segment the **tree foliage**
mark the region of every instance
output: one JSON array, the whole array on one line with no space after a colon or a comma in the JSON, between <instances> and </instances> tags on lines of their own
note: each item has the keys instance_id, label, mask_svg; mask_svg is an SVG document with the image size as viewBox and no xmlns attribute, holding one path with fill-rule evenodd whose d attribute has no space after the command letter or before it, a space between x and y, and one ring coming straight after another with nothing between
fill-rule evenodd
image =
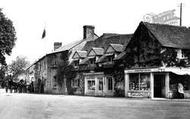
<instances>
[{"instance_id":1,"label":"tree foliage","mask_svg":"<svg viewBox=\"0 0 190 119\"><path fill-rule=\"evenodd\" d=\"M71 81L76 77L76 73L74 71L74 67L71 65L69 65L69 55L68 51L63 51L65 52L62 52L61 56L61 60L58 65L56 76L58 78L56 78L59 85L60 86L62 86L64 82L65 79L66 81L66 83L68 94L72 94Z\"/></svg>"},{"instance_id":2,"label":"tree foliage","mask_svg":"<svg viewBox=\"0 0 190 119\"><path fill-rule=\"evenodd\" d=\"M15 61L14 59L10 65L8 65L8 71L11 75L12 74L13 79L16 80L19 75L23 73L24 73L25 69L25 67L26 69L28 65L29 67L29 61L26 60L26 57L21 57L17 56Z\"/></svg>"},{"instance_id":3,"label":"tree foliage","mask_svg":"<svg viewBox=\"0 0 190 119\"><path fill-rule=\"evenodd\" d=\"M14 29L13 24L11 20L6 17L5 16L2 12L1 8L0 10L0 64L5 65L6 65L5 56L6 55L10 55L15 44L16 39L16 35L15 28Z\"/></svg>"},{"instance_id":4,"label":"tree foliage","mask_svg":"<svg viewBox=\"0 0 190 119\"><path fill-rule=\"evenodd\" d=\"M0 82L2 82L5 78L5 73L7 70L7 66L3 65L1 65L0 68Z\"/></svg>"}]
</instances>

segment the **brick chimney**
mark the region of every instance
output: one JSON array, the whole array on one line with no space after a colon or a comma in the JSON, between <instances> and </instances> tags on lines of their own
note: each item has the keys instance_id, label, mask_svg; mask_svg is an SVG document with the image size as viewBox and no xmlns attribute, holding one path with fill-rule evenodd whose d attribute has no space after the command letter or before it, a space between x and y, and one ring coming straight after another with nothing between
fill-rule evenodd
<instances>
[{"instance_id":1,"label":"brick chimney","mask_svg":"<svg viewBox=\"0 0 190 119\"><path fill-rule=\"evenodd\" d=\"M54 42L54 51L62 46L62 43L60 42Z\"/></svg>"},{"instance_id":2,"label":"brick chimney","mask_svg":"<svg viewBox=\"0 0 190 119\"><path fill-rule=\"evenodd\" d=\"M93 40L94 38L94 31L95 27L90 25L87 25L83 26L83 39Z\"/></svg>"}]
</instances>

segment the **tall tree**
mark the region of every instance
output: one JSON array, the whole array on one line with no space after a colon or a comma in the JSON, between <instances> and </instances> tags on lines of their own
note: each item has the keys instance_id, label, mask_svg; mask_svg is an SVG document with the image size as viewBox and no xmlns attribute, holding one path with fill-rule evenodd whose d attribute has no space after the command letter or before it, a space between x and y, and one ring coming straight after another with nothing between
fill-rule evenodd
<instances>
[{"instance_id":1,"label":"tall tree","mask_svg":"<svg viewBox=\"0 0 190 119\"><path fill-rule=\"evenodd\" d=\"M5 55L10 55L15 44L16 39L16 35L15 28L14 29L13 24L11 20L9 19L2 13L2 9L0 9L0 64L2 65L6 65Z\"/></svg>"},{"instance_id":2,"label":"tall tree","mask_svg":"<svg viewBox=\"0 0 190 119\"><path fill-rule=\"evenodd\" d=\"M14 59L10 65L8 65L8 71L11 75L12 73L12 76L13 80L17 80L18 76L23 73L24 73L25 69L25 67L26 69L28 65L29 67L29 63L26 59L26 57L21 57L17 56L15 61Z\"/></svg>"}]
</instances>

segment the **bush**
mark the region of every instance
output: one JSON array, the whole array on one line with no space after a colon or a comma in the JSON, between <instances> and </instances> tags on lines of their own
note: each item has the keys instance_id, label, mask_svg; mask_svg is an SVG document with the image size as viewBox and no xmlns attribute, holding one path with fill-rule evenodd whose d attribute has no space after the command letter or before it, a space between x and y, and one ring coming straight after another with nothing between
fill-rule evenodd
<instances>
[{"instance_id":1,"label":"bush","mask_svg":"<svg viewBox=\"0 0 190 119\"><path fill-rule=\"evenodd\" d=\"M125 90L121 89L117 89L116 87L114 94L115 97L124 97L125 95Z\"/></svg>"}]
</instances>

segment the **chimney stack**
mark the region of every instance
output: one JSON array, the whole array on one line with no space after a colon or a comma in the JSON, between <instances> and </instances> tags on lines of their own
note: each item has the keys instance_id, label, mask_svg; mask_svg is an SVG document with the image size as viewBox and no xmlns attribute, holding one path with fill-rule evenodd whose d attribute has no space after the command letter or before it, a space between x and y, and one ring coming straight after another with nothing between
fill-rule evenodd
<instances>
[{"instance_id":1,"label":"chimney stack","mask_svg":"<svg viewBox=\"0 0 190 119\"><path fill-rule=\"evenodd\" d=\"M94 38L94 31L95 27L90 25L87 25L83 26L83 39L93 40Z\"/></svg>"},{"instance_id":2,"label":"chimney stack","mask_svg":"<svg viewBox=\"0 0 190 119\"><path fill-rule=\"evenodd\" d=\"M54 51L62 46L62 43L60 42L54 42Z\"/></svg>"}]
</instances>

